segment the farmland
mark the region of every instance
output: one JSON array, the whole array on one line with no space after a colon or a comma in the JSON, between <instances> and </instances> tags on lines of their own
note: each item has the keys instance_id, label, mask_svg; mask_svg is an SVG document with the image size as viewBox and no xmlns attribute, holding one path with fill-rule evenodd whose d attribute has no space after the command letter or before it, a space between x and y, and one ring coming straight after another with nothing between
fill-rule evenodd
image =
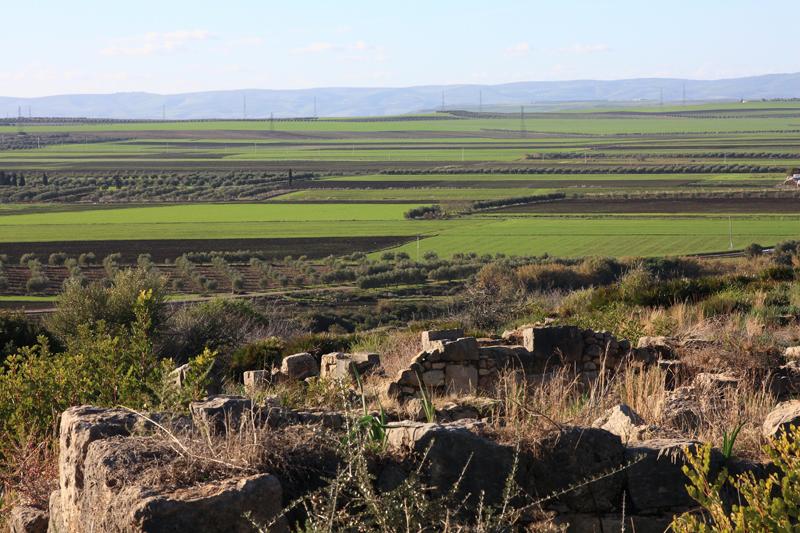
<instances>
[{"instance_id":1,"label":"farmland","mask_svg":"<svg viewBox=\"0 0 800 533\"><path fill-rule=\"evenodd\" d=\"M158 261L173 261L182 254L250 250L264 257L343 255L361 251L377 258L386 252L408 253L411 258L434 253L443 258L466 253L529 256L660 256L740 250L754 242L767 246L800 236L800 191L781 185L788 167L800 166L800 104L793 102L755 102L685 106L590 109L519 114L458 112L380 118L159 122L23 119L0 122L0 251L12 263L29 251L44 261L51 253L108 255L118 251L130 263L143 253ZM406 211L432 204L441 206L435 217L407 219ZM484 208L482 201L501 202Z\"/></svg>"}]
</instances>

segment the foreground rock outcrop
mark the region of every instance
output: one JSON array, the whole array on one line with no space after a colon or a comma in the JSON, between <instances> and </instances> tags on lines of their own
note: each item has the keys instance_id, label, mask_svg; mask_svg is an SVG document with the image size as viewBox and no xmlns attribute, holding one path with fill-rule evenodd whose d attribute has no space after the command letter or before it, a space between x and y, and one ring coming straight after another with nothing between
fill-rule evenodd
<instances>
[{"instance_id":1,"label":"foreground rock outcrop","mask_svg":"<svg viewBox=\"0 0 800 533\"><path fill-rule=\"evenodd\" d=\"M48 530L52 533L87 531L129 532L196 531L215 532L238 531L252 531L252 525L244 514L249 514L256 523L267 524L277 519L270 531L287 531L286 523L279 515L282 508L282 490L278 479L269 474L239 476L182 487L171 487L152 482L153 469L173 460L178 452L169 446L156 444L148 437L135 435L136 430L146 432L149 425L134 413L117 409L100 409L88 406L70 408L62 414L60 432L59 489L51 495Z\"/></svg>"}]
</instances>

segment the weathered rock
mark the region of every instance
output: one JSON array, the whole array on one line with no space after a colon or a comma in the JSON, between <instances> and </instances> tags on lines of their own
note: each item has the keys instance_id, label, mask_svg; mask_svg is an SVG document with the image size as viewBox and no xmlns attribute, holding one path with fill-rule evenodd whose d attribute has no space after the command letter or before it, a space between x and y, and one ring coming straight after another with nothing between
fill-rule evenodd
<instances>
[{"instance_id":1,"label":"weathered rock","mask_svg":"<svg viewBox=\"0 0 800 533\"><path fill-rule=\"evenodd\" d=\"M655 351L659 358L664 359L674 359L674 348L673 350L674 341L664 336L645 336L639 338L637 345L638 349L646 348Z\"/></svg>"},{"instance_id":2,"label":"weathered rock","mask_svg":"<svg viewBox=\"0 0 800 533\"><path fill-rule=\"evenodd\" d=\"M769 382L769 387L771 392L780 399L784 399L800 395L800 361L796 360L792 360L776 369L770 377Z\"/></svg>"},{"instance_id":3,"label":"weathered rock","mask_svg":"<svg viewBox=\"0 0 800 533\"><path fill-rule=\"evenodd\" d=\"M478 370L473 366L451 364L446 367L444 372L445 376L444 381L445 386L448 391L457 394L473 394L477 391L478 381Z\"/></svg>"},{"instance_id":4,"label":"weathered rock","mask_svg":"<svg viewBox=\"0 0 800 533\"><path fill-rule=\"evenodd\" d=\"M243 379L245 390L252 394L263 389L270 381L271 372L267 370L253 370L243 372Z\"/></svg>"},{"instance_id":5,"label":"weathered rock","mask_svg":"<svg viewBox=\"0 0 800 533\"><path fill-rule=\"evenodd\" d=\"M15 506L11 511L8 520L8 529L10 533L45 533L48 528L49 517L46 511L29 506Z\"/></svg>"},{"instance_id":6,"label":"weathered rock","mask_svg":"<svg viewBox=\"0 0 800 533\"><path fill-rule=\"evenodd\" d=\"M423 381L426 387L439 387L445 385L445 372L441 370L430 370L423 373Z\"/></svg>"},{"instance_id":7,"label":"weathered rock","mask_svg":"<svg viewBox=\"0 0 800 533\"><path fill-rule=\"evenodd\" d=\"M735 388L739 385L740 379L727 373L710 373L704 372L696 375L694 381L694 385L709 390L718 390L728 388Z\"/></svg>"},{"instance_id":8,"label":"weathered rock","mask_svg":"<svg viewBox=\"0 0 800 533\"><path fill-rule=\"evenodd\" d=\"M319 425L332 429L341 429L344 425L344 417L341 413L334 411L297 411L296 414L298 422L302 424Z\"/></svg>"},{"instance_id":9,"label":"weathered rock","mask_svg":"<svg viewBox=\"0 0 800 533\"><path fill-rule=\"evenodd\" d=\"M784 356L788 359L800 359L800 346L793 346L787 347L784 351Z\"/></svg>"},{"instance_id":10,"label":"weathered rock","mask_svg":"<svg viewBox=\"0 0 800 533\"><path fill-rule=\"evenodd\" d=\"M81 531L79 507L85 488L85 461L88 448L93 442L117 436L128 436L137 423L138 415L122 409L108 409L89 406L81 406L68 409L61 415L59 441L59 491L61 524L55 523L56 531Z\"/></svg>"},{"instance_id":11,"label":"weathered rock","mask_svg":"<svg viewBox=\"0 0 800 533\"><path fill-rule=\"evenodd\" d=\"M128 531L147 532L190 531L218 532L229 531L239 532L252 531L252 525L243 515L249 512L256 523L266 525L281 513L282 491L278 479L268 473L213 481L174 490L166 488L155 489L141 484L136 476L148 468L157 468L175 457L176 453L167 446L153 449L151 441L133 437L108 439L94 442L89 447L86 457L86 489L79 504L78 527L75 531L93 531L116 532ZM286 531L286 523L280 519L272 531Z\"/></svg>"},{"instance_id":12,"label":"weathered rock","mask_svg":"<svg viewBox=\"0 0 800 533\"><path fill-rule=\"evenodd\" d=\"M481 347L479 353L479 358L489 360L495 363L496 368L508 368L519 369L528 372L532 372L536 367L536 361L530 352L520 345L515 345L511 346L493 346Z\"/></svg>"},{"instance_id":13,"label":"weathered rock","mask_svg":"<svg viewBox=\"0 0 800 533\"><path fill-rule=\"evenodd\" d=\"M662 410L663 419L665 424L680 429L691 429L696 427L699 422L700 410L700 406L697 389L692 386L683 386L667 393Z\"/></svg>"},{"instance_id":14,"label":"weathered rock","mask_svg":"<svg viewBox=\"0 0 800 533\"><path fill-rule=\"evenodd\" d=\"M48 504L49 516L49 522L47 532L50 533L65 533L66 531L65 520L63 515L60 490L55 490L50 495Z\"/></svg>"},{"instance_id":15,"label":"weathered rock","mask_svg":"<svg viewBox=\"0 0 800 533\"><path fill-rule=\"evenodd\" d=\"M361 353L347 354L340 352L334 352L322 356L322 361L320 367L320 375L322 378L339 379L349 379L354 376L354 368L359 375L363 375L376 368L380 365L380 358L378 354L374 353Z\"/></svg>"},{"instance_id":16,"label":"weathered rock","mask_svg":"<svg viewBox=\"0 0 800 533\"><path fill-rule=\"evenodd\" d=\"M608 471L620 468L624 463L624 448L619 437L599 428L567 427L548 436L541 441L539 459L531 462L527 479L522 486L535 498L546 496L556 491L567 489ZM619 508L622 498L624 474L618 473L577 488L560 497L558 501L574 512L606 512Z\"/></svg>"},{"instance_id":17,"label":"weathered rock","mask_svg":"<svg viewBox=\"0 0 800 533\"><path fill-rule=\"evenodd\" d=\"M427 467L422 470L429 478L428 482L439 491L443 493L451 489L456 482L461 479L459 497L470 493L470 499L475 504L483 493L485 501L490 504L498 503L502 498L505 485L513 470L515 451L513 447L501 445L473 433L470 429L482 427L480 423L464 420L456 422L441 424L433 424L414 422L390 423L387 429L387 441L390 447L410 449L420 457L425 455Z\"/></svg>"},{"instance_id":18,"label":"weathered rock","mask_svg":"<svg viewBox=\"0 0 800 533\"><path fill-rule=\"evenodd\" d=\"M464 331L461 329L450 329L446 330L433 330L423 331L421 335L422 351L431 351L434 349L433 344L436 341L440 341L447 340L452 341L464 337Z\"/></svg>"},{"instance_id":19,"label":"weathered rock","mask_svg":"<svg viewBox=\"0 0 800 533\"><path fill-rule=\"evenodd\" d=\"M672 509L681 509L695 504L684 487L688 484L688 479L682 471L682 466L686 463L684 449L696 450L700 443L696 441L684 439L652 439L630 445L625 451L625 461L633 463L625 472L627 490L632 506L631 513L652 513ZM711 475L715 475L721 463L721 454L715 450L712 454Z\"/></svg>"},{"instance_id":20,"label":"weathered rock","mask_svg":"<svg viewBox=\"0 0 800 533\"><path fill-rule=\"evenodd\" d=\"M523 345L537 360L548 360L554 357L559 357L566 362L571 363L580 361L583 354L584 340L581 330L574 326L549 326L547 327L535 327L523 329Z\"/></svg>"},{"instance_id":21,"label":"weathered rock","mask_svg":"<svg viewBox=\"0 0 800 533\"><path fill-rule=\"evenodd\" d=\"M253 411L253 405L250 399L241 396L225 395L217 395L190 404L190 411L196 424L208 428L211 433L220 434L225 433L228 428L238 429L245 414Z\"/></svg>"},{"instance_id":22,"label":"weathered rock","mask_svg":"<svg viewBox=\"0 0 800 533\"><path fill-rule=\"evenodd\" d=\"M300 381L310 377L319 376L319 367L314 356L309 353L304 352L285 357L281 364L280 373L286 376L290 381Z\"/></svg>"},{"instance_id":23,"label":"weathered rock","mask_svg":"<svg viewBox=\"0 0 800 533\"><path fill-rule=\"evenodd\" d=\"M778 436L781 432L789 430L790 426L794 426L800 429L800 400L790 400L779 404L766 416L762 426L762 434L767 438L772 438Z\"/></svg>"},{"instance_id":24,"label":"weathered rock","mask_svg":"<svg viewBox=\"0 0 800 533\"><path fill-rule=\"evenodd\" d=\"M600 417L593 422L591 426L603 429L619 437L625 443L634 440L638 440L639 436L646 427L645 422L635 411L625 404L620 404L609 409Z\"/></svg>"},{"instance_id":25,"label":"weathered rock","mask_svg":"<svg viewBox=\"0 0 800 533\"><path fill-rule=\"evenodd\" d=\"M465 337L452 341L443 340L437 341L431 341L431 350L432 360L439 360L447 362L454 362L477 361L479 358L479 346L475 337Z\"/></svg>"}]
</instances>

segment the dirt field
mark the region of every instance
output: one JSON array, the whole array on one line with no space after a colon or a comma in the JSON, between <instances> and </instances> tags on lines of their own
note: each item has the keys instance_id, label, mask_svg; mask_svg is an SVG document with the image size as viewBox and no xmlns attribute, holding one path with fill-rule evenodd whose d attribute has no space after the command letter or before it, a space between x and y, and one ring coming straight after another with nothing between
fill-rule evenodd
<instances>
[{"instance_id":1,"label":"dirt field","mask_svg":"<svg viewBox=\"0 0 800 533\"><path fill-rule=\"evenodd\" d=\"M151 253L153 261L161 262L167 259L173 260L184 253L195 252L248 250L265 252L269 257L282 258L288 255L296 256L305 255L311 258L324 257L332 254L341 255L359 251L367 252L398 245L410 240L412 237L380 237L281 238L251 239L199 239L177 240L129 240L36 242L2 243L0 247L0 253L8 255L11 263L17 262L22 254L34 253L45 263L50 253L64 252L71 256L76 256L82 253L93 252L99 260L111 253L122 253L122 262L130 263L135 262L139 254Z\"/></svg>"}]
</instances>

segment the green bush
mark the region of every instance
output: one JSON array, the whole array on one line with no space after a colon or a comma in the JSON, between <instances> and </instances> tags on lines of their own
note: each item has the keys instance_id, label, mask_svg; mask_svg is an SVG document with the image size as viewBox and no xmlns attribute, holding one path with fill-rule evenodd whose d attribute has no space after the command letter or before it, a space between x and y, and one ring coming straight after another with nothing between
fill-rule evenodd
<instances>
[{"instance_id":1,"label":"green bush","mask_svg":"<svg viewBox=\"0 0 800 533\"><path fill-rule=\"evenodd\" d=\"M787 432L782 432L764 448L770 460L766 477L757 479L752 472L732 476L725 464L717 473L712 473L712 445L706 445L694 452L686 451L688 464L682 468L691 483L687 487L688 494L698 502L703 512L685 513L676 518L670 527L677 533L707 533L797 531L800 524L800 446L797 429L793 427Z\"/></svg>"},{"instance_id":2,"label":"green bush","mask_svg":"<svg viewBox=\"0 0 800 533\"><path fill-rule=\"evenodd\" d=\"M230 369L231 373L239 379L244 371L260 369L271 369L280 365L285 347L284 341L277 337L271 337L247 344L234 351L231 358Z\"/></svg>"},{"instance_id":3,"label":"green bush","mask_svg":"<svg viewBox=\"0 0 800 533\"><path fill-rule=\"evenodd\" d=\"M129 327L135 320L135 305L142 291L150 291L151 296L146 303L153 328L157 328L164 320L164 302L166 294L163 279L148 271L138 268L137 269L116 271L108 287L101 283L93 283L86 286L74 281L68 283L59 297L56 310L46 321L46 327L60 339L65 339L72 335L82 326L91 326L101 321L108 327Z\"/></svg>"},{"instance_id":4,"label":"green bush","mask_svg":"<svg viewBox=\"0 0 800 533\"><path fill-rule=\"evenodd\" d=\"M42 335L47 340L49 346L53 346L54 340L50 334L38 324L26 318L25 314L18 312L0 311L0 364L8 356L16 352L23 347L36 345Z\"/></svg>"},{"instance_id":5,"label":"green bush","mask_svg":"<svg viewBox=\"0 0 800 533\"><path fill-rule=\"evenodd\" d=\"M27 437L44 437L51 434L59 413L71 406L89 403L100 406L126 405L132 408L150 409L157 405L155 392L162 380L163 367L153 352L149 336L153 293L149 291L141 291L130 311L134 316L129 330L119 335L102 321L93 325L80 324L68 341L65 352L55 354L43 336L36 345L23 348L7 358L4 366L0 368L0 465L3 456L17 443L26 441Z\"/></svg>"}]
</instances>

